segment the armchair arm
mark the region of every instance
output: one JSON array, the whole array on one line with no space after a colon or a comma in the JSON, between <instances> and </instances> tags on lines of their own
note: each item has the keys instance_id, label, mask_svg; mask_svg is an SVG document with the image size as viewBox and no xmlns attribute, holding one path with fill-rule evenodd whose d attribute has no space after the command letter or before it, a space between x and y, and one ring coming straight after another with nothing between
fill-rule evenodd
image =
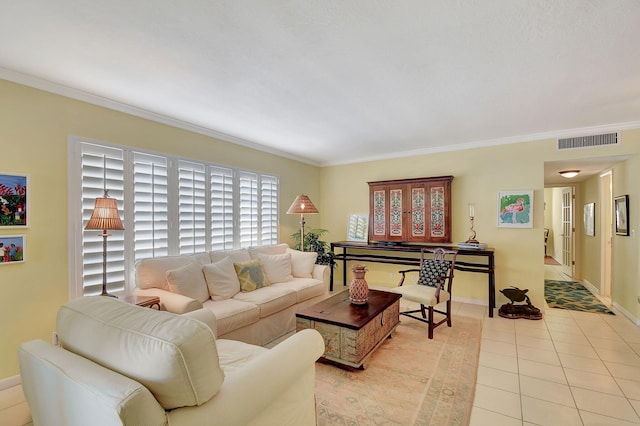
<instances>
[{"instance_id":1,"label":"armchair arm","mask_svg":"<svg viewBox=\"0 0 640 426\"><path fill-rule=\"evenodd\" d=\"M158 296L160 300L161 309L177 314L181 314L203 308L202 304L198 301L189 297L158 288L143 289L137 288L133 291L136 295L147 296Z\"/></svg>"},{"instance_id":2,"label":"armchair arm","mask_svg":"<svg viewBox=\"0 0 640 426\"><path fill-rule=\"evenodd\" d=\"M309 412L315 421L315 361L324 353L324 340L316 330L307 329L293 335L271 349L258 356L239 369L226 373L223 386L215 396L200 407L189 407L168 412L169 424L210 424L215 415L215 423L225 425L274 424L275 419L269 419L268 413L273 414L272 410L280 404L284 404L290 410L300 409ZM274 412L279 416L279 424L309 424L298 422L286 422L282 410ZM247 404L247 395L251 396L251 403ZM289 413L286 418L291 419L293 415Z\"/></svg>"},{"instance_id":3,"label":"armchair arm","mask_svg":"<svg viewBox=\"0 0 640 426\"><path fill-rule=\"evenodd\" d=\"M182 314L184 316L196 319L206 324L212 331L215 337L217 338L217 329L216 318L214 314L210 309L202 308Z\"/></svg>"},{"instance_id":4,"label":"armchair arm","mask_svg":"<svg viewBox=\"0 0 640 426\"><path fill-rule=\"evenodd\" d=\"M407 273L412 272L420 272L420 269L406 269L408 270L404 270L398 271L402 276L398 286L402 286L405 280L406 276Z\"/></svg>"}]
</instances>

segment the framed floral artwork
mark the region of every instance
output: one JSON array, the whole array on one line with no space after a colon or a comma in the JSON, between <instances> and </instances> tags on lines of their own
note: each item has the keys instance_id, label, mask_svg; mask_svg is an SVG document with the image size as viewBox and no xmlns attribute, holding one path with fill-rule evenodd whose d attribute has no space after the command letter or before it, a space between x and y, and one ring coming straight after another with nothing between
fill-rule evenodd
<instances>
[{"instance_id":1,"label":"framed floral artwork","mask_svg":"<svg viewBox=\"0 0 640 426\"><path fill-rule=\"evenodd\" d=\"M2 235L0 238L0 265L6 265L24 262L25 260L25 235Z\"/></svg>"},{"instance_id":2,"label":"framed floral artwork","mask_svg":"<svg viewBox=\"0 0 640 426\"><path fill-rule=\"evenodd\" d=\"M497 226L504 228L533 228L533 201L534 195L533 190L524 190L522 191L499 191L497 198Z\"/></svg>"},{"instance_id":3,"label":"framed floral artwork","mask_svg":"<svg viewBox=\"0 0 640 426\"><path fill-rule=\"evenodd\" d=\"M0 228L25 228L28 224L28 177L24 175L20 175L4 173L0 173Z\"/></svg>"}]
</instances>

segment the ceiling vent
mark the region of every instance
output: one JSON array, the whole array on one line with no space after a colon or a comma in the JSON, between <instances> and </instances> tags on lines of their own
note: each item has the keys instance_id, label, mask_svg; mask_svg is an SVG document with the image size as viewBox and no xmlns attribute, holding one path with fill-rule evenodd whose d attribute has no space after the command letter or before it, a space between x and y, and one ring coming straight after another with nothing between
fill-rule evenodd
<instances>
[{"instance_id":1,"label":"ceiling vent","mask_svg":"<svg viewBox=\"0 0 640 426\"><path fill-rule=\"evenodd\" d=\"M557 144L558 150L583 148L610 145L618 145L618 133L609 133L605 134L559 139Z\"/></svg>"}]
</instances>

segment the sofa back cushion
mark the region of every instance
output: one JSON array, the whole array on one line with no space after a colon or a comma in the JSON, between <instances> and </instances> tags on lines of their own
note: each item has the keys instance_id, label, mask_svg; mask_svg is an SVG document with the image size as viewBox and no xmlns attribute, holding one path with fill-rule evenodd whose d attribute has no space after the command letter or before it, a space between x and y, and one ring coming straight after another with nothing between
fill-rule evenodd
<instances>
[{"instance_id":1,"label":"sofa back cushion","mask_svg":"<svg viewBox=\"0 0 640 426\"><path fill-rule=\"evenodd\" d=\"M197 260L186 265L176 269L171 269L166 272L166 278L171 292L183 295L204 303L210 297L207 285L203 271L203 265Z\"/></svg>"},{"instance_id":2,"label":"sofa back cushion","mask_svg":"<svg viewBox=\"0 0 640 426\"><path fill-rule=\"evenodd\" d=\"M271 284L291 281L293 279L291 267L291 254L287 253L274 255L261 254L257 253L257 258L261 260L266 276Z\"/></svg>"},{"instance_id":3,"label":"sofa back cushion","mask_svg":"<svg viewBox=\"0 0 640 426\"><path fill-rule=\"evenodd\" d=\"M221 260L210 264L204 265L203 270L210 297L215 301L228 299L236 295L240 290L240 285L233 262L230 257L226 257Z\"/></svg>"},{"instance_id":4,"label":"sofa back cushion","mask_svg":"<svg viewBox=\"0 0 640 426\"><path fill-rule=\"evenodd\" d=\"M288 246L286 243L281 243L283 244L260 246L255 246L249 247L248 251L252 259L256 259L258 254L277 255L286 253Z\"/></svg>"},{"instance_id":5,"label":"sofa back cushion","mask_svg":"<svg viewBox=\"0 0 640 426\"><path fill-rule=\"evenodd\" d=\"M167 271L179 268L197 260L203 265L210 262L209 253L198 253L200 254L176 256L165 256L161 257L144 259L138 262L136 266L135 277L136 286L141 289L158 288L170 291L166 276Z\"/></svg>"},{"instance_id":6,"label":"sofa back cushion","mask_svg":"<svg viewBox=\"0 0 640 426\"><path fill-rule=\"evenodd\" d=\"M224 379L224 373L220 366L214 335L207 325L194 319L132 305L105 296L94 296L76 299L61 307L57 316L57 333L64 348L139 382L148 388L164 409L201 405L214 396L220 388Z\"/></svg>"},{"instance_id":7,"label":"sofa back cushion","mask_svg":"<svg viewBox=\"0 0 640 426\"><path fill-rule=\"evenodd\" d=\"M247 249L243 248L244 249L230 250L224 250L214 251L210 252L210 262L217 262L227 257L229 257L234 263L238 263L245 262L251 260L251 258Z\"/></svg>"}]
</instances>

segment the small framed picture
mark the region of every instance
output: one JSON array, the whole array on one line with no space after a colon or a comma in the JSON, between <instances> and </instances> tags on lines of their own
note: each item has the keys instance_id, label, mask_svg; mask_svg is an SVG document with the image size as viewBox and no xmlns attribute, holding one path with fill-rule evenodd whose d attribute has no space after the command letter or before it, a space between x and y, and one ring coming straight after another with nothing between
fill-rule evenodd
<instances>
[{"instance_id":1,"label":"small framed picture","mask_svg":"<svg viewBox=\"0 0 640 426\"><path fill-rule=\"evenodd\" d=\"M357 242L368 242L368 215L360 214L351 214L349 217L349 222L347 234L347 240Z\"/></svg>"},{"instance_id":2,"label":"small framed picture","mask_svg":"<svg viewBox=\"0 0 640 426\"><path fill-rule=\"evenodd\" d=\"M629 216L628 195L614 197L615 231L616 235L628 236L629 234L628 218Z\"/></svg>"},{"instance_id":3,"label":"small framed picture","mask_svg":"<svg viewBox=\"0 0 640 426\"><path fill-rule=\"evenodd\" d=\"M595 203L588 203L584 205L584 214L583 218L584 226L584 232L586 236L595 236Z\"/></svg>"},{"instance_id":4,"label":"small framed picture","mask_svg":"<svg viewBox=\"0 0 640 426\"><path fill-rule=\"evenodd\" d=\"M0 265L6 265L24 262L25 260L25 235L2 235L0 238Z\"/></svg>"},{"instance_id":5,"label":"small framed picture","mask_svg":"<svg viewBox=\"0 0 640 426\"><path fill-rule=\"evenodd\" d=\"M19 175L4 173L0 173L0 228L26 228L28 224L27 214L28 210L28 177L25 175Z\"/></svg>"},{"instance_id":6,"label":"small framed picture","mask_svg":"<svg viewBox=\"0 0 640 426\"><path fill-rule=\"evenodd\" d=\"M533 228L533 200L534 194L533 190L524 190L522 191L499 191L497 199L497 226L505 228Z\"/></svg>"}]
</instances>

